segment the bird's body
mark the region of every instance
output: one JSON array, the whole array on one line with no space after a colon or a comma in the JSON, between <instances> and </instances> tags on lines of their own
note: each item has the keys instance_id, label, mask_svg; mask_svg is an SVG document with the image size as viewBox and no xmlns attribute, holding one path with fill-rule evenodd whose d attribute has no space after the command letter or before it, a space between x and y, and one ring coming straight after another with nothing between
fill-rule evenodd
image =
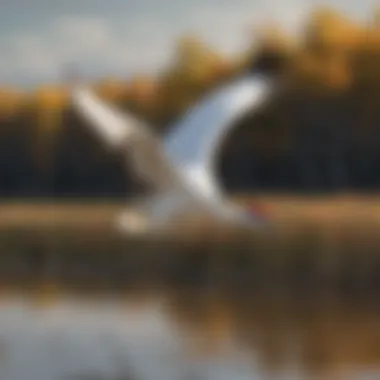
<instances>
[{"instance_id":1,"label":"bird's body","mask_svg":"<svg viewBox=\"0 0 380 380\"><path fill-rule=\"evenodd\" d=\"M87 88L79 87L73 91L73 102L77 109L87 120L94 130L111 148L120 150L125 153L136 175L148 182L154 191L152 195L136 203L136 214L129 211L123 212L119 220L119 225L127 232L147 232L165 227L176 228L178 218L188 214L198 213L218 221L256 227L263 224L263 217L253 210L247 210L230 202L223 193L215 174L216 162L221 145L236 121L248 111L260 107L270 94L272 87L271 82L262 76L253 74L240 78L225 86L216 90L191 109L178 124L171 128L169 134L162 140L145 123L126 113L122 113L101 100Z\"/></svg>"}]
</instances>

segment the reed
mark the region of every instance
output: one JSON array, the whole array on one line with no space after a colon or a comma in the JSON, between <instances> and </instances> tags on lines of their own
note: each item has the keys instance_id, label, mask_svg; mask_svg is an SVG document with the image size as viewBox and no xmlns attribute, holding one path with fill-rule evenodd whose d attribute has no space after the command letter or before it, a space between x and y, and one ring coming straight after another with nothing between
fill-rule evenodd
<instances>
[{"instance_id":1,"label":"reed","mask_svg":"<svg viewBox=\"0 0 380 380\"><path fill-rule=\"evenodd\" d=\"M10 204L1 206L0 219L0 281L5 284L21 285L24 289L49 283L57 283L68 289L103 289L122 290L133 284L147 284L204 283L212 279L213 283L258 286L278 286L287 285L298 288L335 286L346 289L376 289L380 283L380 200L367 198L352 200L345 198L323 199L282 198L258 197L255 202L266 211L272 222L271 228L253 231L212 224L205 220L185 221L170 232L161 236L141 237L124 236L114 228L114 218L120 206L116 204L44 204L34 205ZM240 197L238 202L248 202Z\"/></svg>"}]
</instances>

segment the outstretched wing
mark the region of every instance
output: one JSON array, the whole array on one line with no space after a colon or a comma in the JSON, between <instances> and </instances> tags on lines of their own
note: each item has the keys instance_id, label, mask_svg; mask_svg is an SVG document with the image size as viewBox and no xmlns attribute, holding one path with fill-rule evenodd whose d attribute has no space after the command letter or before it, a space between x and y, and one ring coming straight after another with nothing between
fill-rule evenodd
<instances>
[{"instance_id":1,"label":"outstretched wing","mask_svg":"<svg viewBox=\"0 0 380 380\"><path fill-rule=\"evenodd\" d=\"M121 144L134 136L141 134L143 127L143 123L135 118L130 117L126 114L122 113L111 105L99 99L92 91L85 87L81 86L76 88L72 91L72 98L73 104L83 117L88 121L92 128L103 141L111 148L117 148L121 146Z\"/></svg>"},{"instance_id":2,"label":"outstretched wing","mask_svg":"<svg viewBox=\"0 0 380 380\"><path fill-rule=\"evenodd\" d=\"M247 111L260 107L268 98L272 89L271 83L264 76L254 75L241 78L213 92L189 111L187 115L175 126L165 140L165 150L170 158L184 167L188 168L202 178L209 188L209 193L220 194L220 188L219 181L216 177L215 169L221 146L226 136L234 126L236 121Z\"/></svg>"},{"instance_id":3,"label":"outstretched wing","mask_svg":"<svg viewBox=\"0 0 380 380\"><path fill-rule=\"evenodd\" d=\"M74 89L72 97L74 106L87 121L89 125L104 142L109 148L121 150L128 156L128 164L131 165L135 174L146 181L157 190L162 191L167 188L171 188L179 185L179 180L172 166L165 155L160 139L154 133L152 129L140 120L126 112L121 112L100 98L87 88L81 87Z\"/></svg>"}]
</instances>

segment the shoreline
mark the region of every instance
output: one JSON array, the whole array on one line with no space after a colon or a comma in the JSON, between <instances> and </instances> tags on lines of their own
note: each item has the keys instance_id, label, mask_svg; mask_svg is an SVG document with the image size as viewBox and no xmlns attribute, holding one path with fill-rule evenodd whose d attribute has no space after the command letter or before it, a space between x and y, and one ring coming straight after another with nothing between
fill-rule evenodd
<instances>
[{"instance_id":1,"label":"shoreline","mask_svg":"<svg viewBox=\"0 0 380 380\"><path fill-rule=\"evenodd\" d=\"M273 222L273 228L258 230L247 230L211 225L199 220L192 224L184 224L182 229L168 235L136 238L122 234L115 229L114 219L125 203L81 203L76 202L33 204L24 202L0 204L0 288L16 285L24 289L30 289L43 284L56 284L66 289L112 289L116 291L127 288L130 284L148 284L163 283L169 286L203 283L205 279L213 279L218 283L227 284L231 282L246 289L281 287L308 291L312 289L357 288L377 291L380 284L380 197L358 201L346 198L304 200L287 197L276 198L240 197L238 203L254 203L265 209Z\"/></svg>"},{"instance_id":2,"label":"shoreline","mask_svg":"<svg viewBox=\"0 0 380 380\"><path fill-rule=\"evenodd\" d=\"M255 207L275 223L286 220L290 221L327 222L335 220L345 223L350 216L358 221L362 221L374 223L380 222L380 194L377 195L300 196L280 195L235 196L231 199L244 207ZM18 226L32 225L47 226L53 223L57 225L82 224L91 224L101 219L105 227L124 209L128 208L129 203L132 208L132 202L116 200L90 199L72 199L54 201L49 199L12 199L10 200L0 200L0 228L7 226Z\"/></svg>"}]
</instances>

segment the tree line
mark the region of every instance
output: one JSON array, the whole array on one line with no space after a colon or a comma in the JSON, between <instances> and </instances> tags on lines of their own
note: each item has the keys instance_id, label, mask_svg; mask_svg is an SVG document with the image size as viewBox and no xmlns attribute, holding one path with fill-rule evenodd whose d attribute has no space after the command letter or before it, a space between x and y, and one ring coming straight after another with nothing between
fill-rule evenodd
<instances>
[{"instance_id":1,"label":"tree line","mask_svg":"<svg viewBox=\"0 0 380 380\"><path fill-rule=\"evenodd\" d=\"M317 191L352 188L363 190L374 190L380 183L380 97L380 14L375 10L371 22L361 24L332 9L320 8L311 13L301 36L292 39L276 25L266 25L252 32L252 46L233 58L226 58L194 36L185 36L179 39L173 61L158 77L137 76L130 80L108 78L93 84L95 91L105 99L132 111L150 122L160 133L164 133L197 100L213 88L249 69L270 55L278 61L279 87L274 97L261 112L248 114L227 142L219 164L222 182L230 191L238 189L285 191ZM23 92L14 88L0 88L0 197L119 196L141 190L141 186L131 176L121 158L107 153L96 139L91 135L70 106L67 86L43 85L30 92Z\"/></svg>"}]
</instances>

